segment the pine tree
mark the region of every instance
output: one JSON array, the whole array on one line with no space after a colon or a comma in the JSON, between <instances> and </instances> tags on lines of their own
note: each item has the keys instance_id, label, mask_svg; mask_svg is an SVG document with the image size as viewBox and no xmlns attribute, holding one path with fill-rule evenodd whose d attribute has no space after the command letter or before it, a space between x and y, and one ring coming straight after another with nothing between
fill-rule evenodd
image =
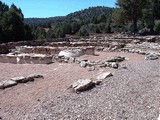
<instances>
[{"instance_id":1,"label":"pine tree","mask_svg":"<svg viewBox=\"0 0 160 120\"><path fill-rule=\"evenodd\" d=\"M123 9L126 16L127 21L128 20L131 20L133 23L134 28L134 32L137 32L137 24L138 20L140 17L142 13L142 10L146 5L147 0L117 0L117 3L116 3L119 7Z\"/></svg>"}]
</instances>

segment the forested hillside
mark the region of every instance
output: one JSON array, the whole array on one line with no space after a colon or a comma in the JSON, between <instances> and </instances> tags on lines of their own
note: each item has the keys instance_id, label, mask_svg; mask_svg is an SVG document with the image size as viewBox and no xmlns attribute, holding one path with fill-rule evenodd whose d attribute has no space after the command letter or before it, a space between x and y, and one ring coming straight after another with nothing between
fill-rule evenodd
<instances>
[{"instance_id":1,"label":"forested hillside","mask_svg":"<svg viewBox=\"0 0 160 120\"><path fill-rule=\"evenodd\" d=\"M13 3L10 7L4 3L0 2L0 42L19 41L19 40L46 39L59 38L64 37L68 34L80 36L87 36L93 33L108 33L125 32L143 35L148 34L159 34L160 30L160 0L134 0L130 1L122 0L117 0L115 4L116 4L116 8L102 7L103 6L92 7L69 14L65 16L45 18L25 18L24 20L23 14L20 8L17 8Z\"/></svg>"},{"instance_id":2,"label":"forested hillside","mask_svg":"<svg viewBox=\"0 0 160 120\"><path fill-rule=\"evenodd\" d=\"M114 9L113 8L97 6L98 7L90 7L90 8L79 11L69 14L66 16L61 17L43 18L27 18L25 19L25 23L33 28L34 39L43 39L48 38L48 39L60 37L65 37L66 34L75 34L81 36L87 36L91 33L98 33L107 32L111 32L109 26L111 19L111 14ZM46 32L44 28L48 28L50 29Z\"/></svg>"},{"instance_id":3,"label":"forested hillside","mask_svg":"<svg viewBox=\"0 0 160 120\"><path fill-rule=\"evenodd\" d=\"M24 23L28 25L37 27L37 26L41 27L39 26L43 27L47 27L51 26L51 24L59 22L65 22L78 21L82 20L85 21L93 17L98 16L103 14L106 15L110 14L113 8L103 7L99 6L97 7L90 7L90 8L79 11L72 13L69 14L65 16L52 17L48 18L26 18L24 19Z\"/></svg>"}]
</instances>

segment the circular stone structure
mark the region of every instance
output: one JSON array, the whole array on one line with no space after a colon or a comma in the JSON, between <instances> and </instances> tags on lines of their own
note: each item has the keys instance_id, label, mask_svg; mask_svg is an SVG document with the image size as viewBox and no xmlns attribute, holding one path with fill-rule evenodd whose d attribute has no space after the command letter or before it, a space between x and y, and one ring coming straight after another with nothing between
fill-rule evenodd
<instances>
[{"instance_id":1,"label":"circular stone structure","mask_svg":"<svg viewBox=\"0 0 160 120\"><path fill-rule=\"evenodd\" d=\"M84 55L84 51L81 49L73 49L71 50L64 50L60 51L59 55L58 56L71 57L79 57L83 55Z\"/></svg>"}]
</instances>

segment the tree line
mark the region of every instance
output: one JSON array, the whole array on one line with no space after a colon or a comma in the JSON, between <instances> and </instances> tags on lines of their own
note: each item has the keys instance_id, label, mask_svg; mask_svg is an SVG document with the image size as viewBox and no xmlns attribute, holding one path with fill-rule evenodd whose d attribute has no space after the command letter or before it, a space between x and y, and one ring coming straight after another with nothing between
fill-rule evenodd
<instances>
[{"instance_id":1,"label":"tree line","mask_svg":"<svg viewBox=\"0 0 160 120\"><path fill-rule=\"evenodd\" d=\"M80 36L88 36L93 33L110 33L123 32L145 34L159 34L160 30L160 0L116 0L116 8L111 8L102 6L92 7L72 13L66 16L59 17L43 18L24 18L23 14L20 8L17 8L13 3L10 7L4 3L0 1L0 42L18 41L23 40L33 40L39 39L37 40L45 39L60 38L64 37L68 34Z\"/></svg>"},{"instance_id":2,"label":"tree line","mask_svg":"<svg viewBox=\"0 0 160 120\"><path fill-rule=\"evenodd\" d=\"M33 38L31 28L27 25L23 24L25 23L23 22L24 18L23 14L20 8L17 8L13 3L10 7L4 3L3 4L0 0L0 43L9 42L13 42L25 40L31 40Z\"/></svg>"},{"instance_id":3,"label":"tree line","mask_svg":"<svg viewBox=\"0 0 160 120\"><path fill-rule=\"evenodd\" d=\"M129 23L132 23L132 32L137 33L139 29L148 29L149 32L160 31L160 21L159 23L160 15L160 0L117 0L116 5L120 8L116 10L116 11L118 15L115 15L116 17L118 16L118 19L116 20L119 20L121 25L125 25Z\"/></svg>"},{"instance_id":4,"label":"tree line","mask_svg":"<svg viewBox=\"0 0 160 120\"><path fill-rule=\"evenodd\" d=\"M108 30L108 24L107 24L109 21L111 13L113 9L113 8L104 7L100 6L96 6L98 7L90 7L90 8L75 12L68 15L67 16L50 18L29 18L25 19L25 23L31 27L32 27L33 32L34 36L34 39L43 39L48 38L46 39L56 38L65 37L66 34L69 34L81 36L87 36L91 33L100 33L104 32ZM45 29L48 28L47 30Z\"/></svg>"}]
</instances>

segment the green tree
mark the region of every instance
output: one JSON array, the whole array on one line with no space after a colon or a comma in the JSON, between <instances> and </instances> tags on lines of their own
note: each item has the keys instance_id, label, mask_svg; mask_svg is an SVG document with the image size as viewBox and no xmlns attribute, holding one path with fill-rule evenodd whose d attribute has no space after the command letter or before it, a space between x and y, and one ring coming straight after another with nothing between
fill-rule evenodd
<instances>
[{"instance_id":1,"label":"green tree","mask_svg":"<svg viewBox=\"0 0 160 120\"><path fill-rule=\"evenodd\" d=\"M55 31L51 29L49 29L46 35L47 40L48 39L49 39L57 37L55 35Z\"/></svg>"},{"instance_id":2,"label":"green tree","mask_svg":"<svg viewBox=\"0 0 160 120\"><path fill-rule=\"evenodd\" d=\"M35 39L40 39L41 40L46 38L46 33L44 29L45 28L39 27L38 27L35 32Z\"/></svg>"},{"instance_id":3,"label":"green tree","mask_svg":"<svg viewBox=\"0 0 160 120\"><path fill-rule=\"evenodd\" d=\"M125 25L126 21L124 18L125 18L125 14L123 9L116 8L118 9L113 10L111 20L112 18L112 22L117 25Z\"/></svg>"},{"instance_id":4,"label":"green tree","mask_svg":"<svg viewBox=\"0 0 160 120\"><path fill-rule=\"evenodd\" d=\"M145 7L147 0L117 0L116 4L121 8L123 9L126 16L125 19L130 20L133 22L134 29L134 33L135 32L139 31L137 29L137 24L138 20L142 14L142 9Z\"/></svg>"},{"instance_id":5,"label":"green tree","mask_svg":"<svg viewBox=\"0 0 160 120\"><path fill-rule=\"evenodd\" d=\"M33 38L33 36L31 28L27 25L25 25L24 29L25 27L25 35L24 39L27 40L32 40Z\"/></svg>"},{"instance_id":6,"label":"green tree","mask_svg":"<svg viewBox=\"0 0 160 120\"><path fill-rule=\"evenodd\" d=\"M0 0L0 16L4 15L2 14L8 11L9 10L9 6L4 3L3 4Z\"/></svg>"},{"instance_id":7,"label":"green tree","mask_svg":"<svg viewBox=\"0 0 160 120\"><path fill-rule=\"evenodd\" d=\"M99 15L97 19L98 23L105 23L107 18L106 17L104 14L100 14L102 15Z\"/></svg>"},{"instance_id":8,"label":"green tree","mask_svg":"<svg viewBox=\"0 0 160 120\"><path fill-rule=\"evenodd\" d=\"M72 34L73 34L77 33L79 30L81 26L79 22L74 22L71 24Z\"/></svg>"},{"instance_id":9,"label":"green tree","mask_svg":"<svg viewBox=\"0 0 160 120\"><path fill-rule=\"evenodd\" d=\"M0 25L2 26L2 30L4 31L6 39L10 41L15 41L13 42L17 41L24 40L25 33L24 32L24 26L23 19L24 19L22 15L24 15L20 12L22 11L19 11L15 5L11 5L10 9L9 10L9 11L4 13L1 19ZM8 42L7 40L6 42Z\"/></svg>"},{"instance_id":10,"label":"green tree","mask_svg":"<svg viewBox=\"0 0 160 120\"><path fill-rule=\"evenodd\" d=\"M56 32L55 36L57 37L55 38L64 38L65 36L65 34L63 30L62 29L58 29Z\"/></svg>"},{"instance_id":11,"label":"green tree","mask_svg":"<svg viewBox=\"0 0 160 120\"><path fill-rule=\"evenodd\" d=\"M86 28L82 26L78 32L77 35L80 36L89 36L89 33Z\"/></svg>"},{"instance_id":12,"label":"green tree","mask_svg":"<svg viewBox=\"0 0 160 120\"><path fill-rule=\"evenodd\" d=\"M62 28L65 34L71 34L72 29L70 24L69 23L65 23L63 26L63 28Z\"/></svg>"},{"instance_id":13,"label":"green tree","mask_svg":"<svg viewBox=\"0 0 160 120\"><path fill-rule=\"evenodd\" d=\"M94 16L90 19L90 23L97 24L98 22L97 18L98 17Z\"/></svg>"}]
</instances>

